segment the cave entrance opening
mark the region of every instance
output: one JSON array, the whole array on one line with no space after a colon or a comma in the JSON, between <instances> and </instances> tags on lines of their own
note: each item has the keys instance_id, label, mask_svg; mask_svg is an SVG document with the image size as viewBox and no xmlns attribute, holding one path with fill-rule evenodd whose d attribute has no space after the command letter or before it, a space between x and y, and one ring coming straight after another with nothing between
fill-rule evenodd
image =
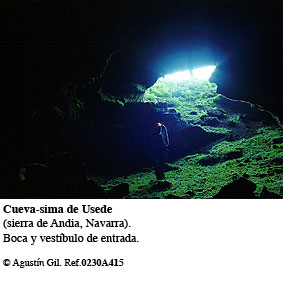
<instances>
[{"instance_id":1,"label":"cave entrance opening","mask_svg":"<svg viewBox=\"0 0 283 286\"><path fill-rule=\"evenodd\" d=\"M169 81L179 81L196 79L197 80L209 80L209 79L216 68L216 66L207 66L198 68L192 70L192 73L190 70L180 71L170 74L168 74L164 76L164 80Z\"/></svg>"}]
</instances>

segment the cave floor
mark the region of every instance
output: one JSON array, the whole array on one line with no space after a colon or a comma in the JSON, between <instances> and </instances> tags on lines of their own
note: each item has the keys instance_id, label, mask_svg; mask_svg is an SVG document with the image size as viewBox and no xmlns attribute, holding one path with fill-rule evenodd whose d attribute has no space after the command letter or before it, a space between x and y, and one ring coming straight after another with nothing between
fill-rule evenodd
<instances>
[{"instance_id":1,"label":"cave floor","mask_svg":"<svg viewBox=\"0 0 283 286\"><path fill-rule=\"evenodd\" d=\"M121 183L128 183L130 187L130 193L128 198L190 198L201 199L213 198L220 190L224 186L243 176L257 185L254 195L259 196L265 186L270 193L283 194L283 155L282 130L279 128L276 129L266 127L258 129L257 134L250 138L244 138L233 142L223 141L213 146L206 152L189 155L169 164L172 170L165 172L165 181L157 181L155 177L153 169L147 169L146 171L109 179L101 178L95 178L101 183L102 187L108 190Z\"/></svg>"}]
</instances>

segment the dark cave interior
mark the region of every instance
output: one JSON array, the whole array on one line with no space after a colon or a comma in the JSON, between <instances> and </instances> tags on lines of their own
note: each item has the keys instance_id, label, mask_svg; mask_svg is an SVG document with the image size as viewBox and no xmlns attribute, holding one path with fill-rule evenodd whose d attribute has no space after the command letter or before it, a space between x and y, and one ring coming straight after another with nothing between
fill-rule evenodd
<instances>
[{"instance_id":1,"label":"dark cave interior","mask_svg":"<svg viewBox=\"0 0 283 286\"><path fill-rule=\"evenodd\" d=\"M148 155L141 151L156 121L171 122L164 114L154 111L149 104L133 103L138 97L135 85L139 85L146 89L153 85L158 78L173 72L213 64L217 67L210 80L218 85L218 92L232 99L247 101L260 106L274 114L282 121L282 2L276 0L268 1L153 1L26 1L22 1L9 1L1 3L1 44L14 66L11 81L18 84L13 84L15 96L19 98L19 112L17 116L20 127L18 140L20 153L17 164L13 164L9 175L10 185L14 187L15 177L20 167L35 163L51 166L54 158L61 152L79 153L89 170L97 175L116 175L121 171L137 171L143 166L150 166ZM195 152L197 146L187 149L177 140L172 156L172 161ZM83 172L79 163L76 167L78 173ZM104 103L101 96L111 99ZM193 134L198 134L198 130L192 130ZM64 192L58 196L69 196ZM32 192L31 197L38 196ZM56 197L55 192L49 196Z\"/></svg>"}]
</instances>

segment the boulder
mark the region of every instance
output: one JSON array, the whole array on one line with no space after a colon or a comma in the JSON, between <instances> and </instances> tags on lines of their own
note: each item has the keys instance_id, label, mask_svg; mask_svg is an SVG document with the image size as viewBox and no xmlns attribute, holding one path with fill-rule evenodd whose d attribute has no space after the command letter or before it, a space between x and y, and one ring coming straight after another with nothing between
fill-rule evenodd
<instances>
[{"instance_id":1,"label":"boulder","mask_svg":"<svg viewBox=\"0 0 283 286\"><path fill-rule=\"evenodd\" d=\"M232 182L221 188L221 189L218 194L217 194L213 197L216 199L254 199L256 198L254 194L254 192L256 188L257 185L243 177Z\"/></svg>"},{"instance_id":2,"label":"boulder","mask_svg":"<svg viewBox=\"0 0 283 286\"><path fill-rule=\"evenodd\" d=\"M225 117L224 115L224 111L220 109L207 109L207 114L212 117L215 117L219 119L223 119Z\"/></svg>"},{"instance_id":3,"label":"boulder","mask_svg":"<svg viewBox=\"0 0 283 286\"><path fill-rule=\"evenodd\" d=\"M153 184L150 188L151 191L165 191L171 188L172 187L172 183L167 181L158 181L157 183Z\"/></svg>"},{"instance_id":4,"label":"boulder","mask_svg":"<svg viewBox=\"0 0 283 286\"><path fill-rule=\"evenodd\" d=\"M87 181L86 188L85 196L88 198L104 199L107 196L105 191L99 183L91 179Z\"/></svg>"},{"instance_id":5,"label":"boulder","mask_svg":"<svg viewBox=\"0 0 283 286\"><path fill-rule=\"evenodd\" d=\"M216 117L214 117L203 115L201 118L201 120L203 120L205 125L213 126L217 126L220 122Z\"/></svg>"},{"instance_id":6,"label":"boulder","mask_svg":"<svg viewBox=\"0 0 283 286\"><path fill-rule=\"evenodd\" d=\"M273 144L282 144L283 142L283 137L278 137L280 138L274 138L272 141Z\"/></svg>"},{"instance_id":7,"label":"boulder","mask_svg":"<svg viewBox=\"0 0 283 286\"><path fill-rule=\"evenodd\" d=\"M224 157L224 161L235 159L239 158L243 156L243 154L242 150L235 150L237 151L232 151L225 154Z\"/></svg>"},{"instance_id":8,"label":"boulder","mask_svg":"<svg viewBox=\"0 0 283 286\"><path fill-rule=\"evenodd\" d=\"M198 163L202 165L203 166L207 166L216 165L216 164L221 162L221 161L219 157L208 156L203 158L198 162Z\"/></svg>"},{"instance_id":9,"label":"boulder","mask_svg":"<svg viewBox=\"0 0 283 286\"><path fill-rule=\"evenodd\" d=\"M279 195L269 191L268 190L266 186L264 186L260 195L260 198L263 199L282 199L282 196Z\"/></svg>"},{"instance_id":10,"label":"boulder","mask_svg":"<svg viewBox=\"0 0 283 286\"><path fill-rule=\"evenodd\" d=\"M109 190L107 194L107 198L112 199L119 199L124 198L124 197L129 195L129 184L127 183L122 183L118 185L113 187L113 188Z\"/></svg>"}]
</instances>

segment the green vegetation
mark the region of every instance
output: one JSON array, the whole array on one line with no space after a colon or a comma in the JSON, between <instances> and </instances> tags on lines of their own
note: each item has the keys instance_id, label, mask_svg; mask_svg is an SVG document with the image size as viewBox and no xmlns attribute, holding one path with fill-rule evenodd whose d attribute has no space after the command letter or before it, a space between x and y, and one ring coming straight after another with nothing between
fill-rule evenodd
<instances>
[{"instance_id":1,"label":"green vegetation","mask_svg":"<svg viewBox=\"0 0 283 286\"><path fill-rule=\"evenodd\" d=\"M207 149L205 153L189 155L177 161L168 164L170 171L166 172L166 179L158 182L155 177L153 168L142 172L101 182L106 191L121 183L128 183L130 187L130 198L164 198L168 197L187 198L213 198L220 190L224 186L243 176L257 185L255 195L259 196L264 188L277 194L283 194L283 177L282 172L283 144L281 139L283 135L282 130L278 127L268 127L260 122L242 120L251 115L249 108L257 108L253 105L242 101L231 100L217 93L217 85L206 80L170 81L159 78L155 84L144 92L144 101L156 103L156 109L160 108L160 103L165 103L168 108L174 109L181 115L181 119L190 125L199 126L209 132L214 132L228 135L225 140Z\"/></svg>"},{"instance_id":2,"label":"green vegetation","mask_svg":"<svg viewBox=\"0 0 283 286\"><path fill-rule=\"evenodd\" d=\"M169 195L173 195L183 198L212 198L223 186L244 175L251 181L257 185L256 194L260 194L264 186L270 191L278 194L282 193L283 180L282 171L282 164L280 167L280 161L283 156L283 144L274 144L273 139L278 138L283 135L282 130L278 129L262 128L258 130L259 134L253 137L232 142L224 141L214 146L210 150L207 154L196 154L187 156L169 165L177 169L166 172L166 181L173 183L170 188L163 190L159 190L155 188L157 182L153 170L138 173L127 176L109 180L104 186L107 190L123 181L130 184L130 196L133 198L163 198ZM206 158L211 158L215 158L219 161L213 165L204 166L200 162ZM227 155L240 150L243 156L231 160Z\"/></svg>"},{"instance_id":3,"label":"green vegetation","mask_svg":"<svg viewBox=\"0 0 283 286\"><path fill-rule=\"evenodd\" d=\"M144 94L146 90L146 88L142 85L133 83L125 86L124 87L124 93L120 95L113 95L108 93L104 93L102 89L98 90L98 93L102 101L111 102L118 104L123 107L125 103L129 103L144 102Z\"/></svg>"},{"instance_id":4,"label":"green vegetation","mask_svg":"<svg viewBox=\"0 0 283 286\"><path fill-rule=\"evenodd\" d=\"M242 176L246 177L257 185L255 193L259 196L264 186L270 191L278 194L282 193L283 180L282 171L283 144L274 144L273 139L282 137L282 130L266 127L261 127L255 136L238 140L224 141L215 145L204 154L192 154L170 164L172 170L166 173L166 184L161 185L156 181L153 169L148 171L110 180L103 186L107 189L126 181L130 186L130 198L164 198L169 195L184 198L211 198L220 191L223 186ZM153 86L146 90L144 96L146 101L157 103L163 103L179 112L183 120L190 124L198 125L207 131L222 133L227 133L231 131L227 126L239 126L242 116L240 112L222 109L226 102L236 108L243 103L229 100L217 93L217 85L206 80L175 81L166 81L161 77ZM217 126L210 124L205 125L208 121L213 119Z\"/></svg>"},{"instance_id":5,"label":"green vegetation","mask_svg":"<svg viewBox=\"0 0 283 286\"><path fill-rule=\"evenodd\" d=\"M215 83L211 83L207 80L199 80L169 81L159 78L155 84L151 87L146 90L144 95L146 101L152 102L156 103L161 102L167 103L169 107L174 107L175 110L181 114L183 120L188 121L192 119L196 119L206 114L205 109L215 107L214 99L217 95L217 86Z\"/></svg>"},{"instance_id":6,"label":"green vegetation","mask_svg":"<svg viewBox=\"0 0 283 286\"><path fill-rule=\"evenodd\" d=\"M180 114L183 121L196 126L201 126L205 131L225 134L229 133L229 129L219 126L213 126L213 124L209 124L205 125L203 121L207 119L207 110L219 110L224 112L217 103L217 100L223 96L217 93L217 86L215 83L211 83L207 80L198 80L170 81L159 78L156 83L145 91L144 96L145 101L156 103L166 103L168 107L176 110L176 112ZM218 119L214 118L216 124Z\"/></svg>"}]
</instances>

